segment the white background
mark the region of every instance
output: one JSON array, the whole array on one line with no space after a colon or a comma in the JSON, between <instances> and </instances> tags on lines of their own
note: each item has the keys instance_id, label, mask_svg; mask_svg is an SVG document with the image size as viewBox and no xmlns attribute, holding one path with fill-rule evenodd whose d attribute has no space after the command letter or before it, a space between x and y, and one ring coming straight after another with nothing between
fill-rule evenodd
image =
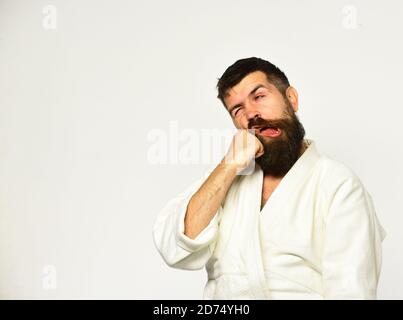
<instances>
[{"instance_id":1,"label":"white background","mask_svg":"<svg viewBox=\"0 0 403 320\"><path fill-rule=\"evenodd\" d=\"M232 128L232 123L216 96L216 82L227 67L239 59L254 56L268 60L282 68L300 95L299 117L306 129L307 137L315 140L321 153L344 163L354 170L372 195L379 218L387 233L384 243L384 259L378 294L380 299L403 298L402 168L401 98L403 7L402 1L184 1L52 1L0 0L0 299L23 298L56 299L62 298L201 299L206 276L204 270L191 272L171 269L164 264L152 241L152 225L157 214L167 201L201 176L207 165L175 163L151 164L147 155L151 144L149 134L155 129L163 130L169 138L169 125L173 120L181 130L224 129ZM52 4L57 10L57 29L49 29L43 8Z\"/></svg>"}]
</instances>

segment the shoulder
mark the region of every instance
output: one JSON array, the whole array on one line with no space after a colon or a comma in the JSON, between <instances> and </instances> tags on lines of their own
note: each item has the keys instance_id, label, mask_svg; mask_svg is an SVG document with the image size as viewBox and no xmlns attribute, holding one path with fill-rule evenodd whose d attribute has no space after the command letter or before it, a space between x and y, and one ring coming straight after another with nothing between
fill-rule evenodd
<instances>
[{"instance_id":1,"label":"shoulder","mask_svg":"<svg viewBox=\"0 0 403 320\"><path fill-rule=\"evenodd\" d=\"M326 200L333 200L336 196L341 197L351 196L354 192L354 194L362 196L367 193L361 180L356 173L351 167L344 163L328 157L326 156L321 156L318 165L320 173L320 187L322 194Z\"/></svg>"},{"instance_id":2,"label":"shoulder","mask_svg":"<svg viewBox=\"0 0 403 320\"><path fill-rule=\"evenodd\" d=\"M355 171L348 165L343 162L330 158L326 156L321 156L318 164L319 166L320 173L324 183L330 183L341 182L349 180L353 180L357 182L361 182Z\"/></svg>"}]
</instances>

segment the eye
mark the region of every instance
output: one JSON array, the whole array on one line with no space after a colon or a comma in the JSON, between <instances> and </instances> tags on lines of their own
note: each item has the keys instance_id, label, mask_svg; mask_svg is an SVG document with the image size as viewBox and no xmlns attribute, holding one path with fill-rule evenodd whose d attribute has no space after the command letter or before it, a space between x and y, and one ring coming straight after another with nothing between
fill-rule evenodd
<instances>
[{"instance_id":1,"label":"eye","mask_svg":"<svg viewBox=\"0 0 403 320\"><path fill-rule=\"evenodd\" d=\"M260 96L256 96L256 99L264 97L264 95L258 95Z\"/></svg>"},{"instance_id":2,"label":"eye","mask_svg":"<svg viewBox=\"0 0 403 320\"><path fill-rule=\"evenodd\" d=\"M240 107L236 108L235 112L233 114L234 118L235 117L240 109Z\"/></svg>"}]
</instances>

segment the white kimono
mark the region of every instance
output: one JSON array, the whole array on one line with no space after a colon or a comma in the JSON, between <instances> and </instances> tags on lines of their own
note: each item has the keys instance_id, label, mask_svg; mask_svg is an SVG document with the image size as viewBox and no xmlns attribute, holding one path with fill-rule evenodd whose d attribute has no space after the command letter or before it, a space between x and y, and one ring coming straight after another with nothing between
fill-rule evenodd
<instances>
[{"instance_id":1,"label":"white kimono","mask_svg":"<svg viewBox=\"0 0 403 320\"><path fill-rule=\"evenodd\" d=\"M224 200L211 222L194 240L184 235L184 218L189 200L205 180L210 172L168 203L156 218L153 231L155 245L167 264L171 267L192 270L206 268L209 277L204 290L203 299L376 299L377 285L381 268L382 252L381 244L386 234L377 218L371 197L357 176L346 165L319 154L313 140L305 139L309 146L281 181L264 206L260 211L263 179L263 172L257 164L251 175L240 175L235 178Z\"/></svg>"}]
</instances>

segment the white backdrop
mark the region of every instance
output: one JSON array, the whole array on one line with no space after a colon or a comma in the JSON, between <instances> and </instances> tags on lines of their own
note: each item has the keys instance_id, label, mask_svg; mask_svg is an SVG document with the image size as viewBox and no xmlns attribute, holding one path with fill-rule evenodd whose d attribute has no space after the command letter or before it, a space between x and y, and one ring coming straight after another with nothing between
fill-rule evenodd
<instances>
[{"instance_id":1,"label":"white backdrop","mask_svg":"<svg viewBox=\"0 0 403 320\"><path fill-rule=\"evenodd\" d=\"M176 161L175 156L187 142L182 138L203 136L203 130L230 130L233 124L216 97L216 82L227 67L239 59L254 56L268 60L282 68L300 95L299 117L306 129L307 137L315 140L321 153L345 163L357 173L373 197L378 216L386 231L383 266L379 287L379 299L403 299L403 246L401 190L403 181L401 120L402 116L401 83L403 47L399 37L403 26L403 5L401 1L253 1L178 1L95 1L42 1L0 0L0 299L23 298L58 299L62 298L195 299L201 298L206 276L204 270L191 272L171 269L164 264L152 241L152 225L157 214L167 201L199 177L211 163ZM164 163L154 163L150 154L163 147L169 155ZM155 136L165 139L157 146Z\"/></svg>"}]
</instances>

